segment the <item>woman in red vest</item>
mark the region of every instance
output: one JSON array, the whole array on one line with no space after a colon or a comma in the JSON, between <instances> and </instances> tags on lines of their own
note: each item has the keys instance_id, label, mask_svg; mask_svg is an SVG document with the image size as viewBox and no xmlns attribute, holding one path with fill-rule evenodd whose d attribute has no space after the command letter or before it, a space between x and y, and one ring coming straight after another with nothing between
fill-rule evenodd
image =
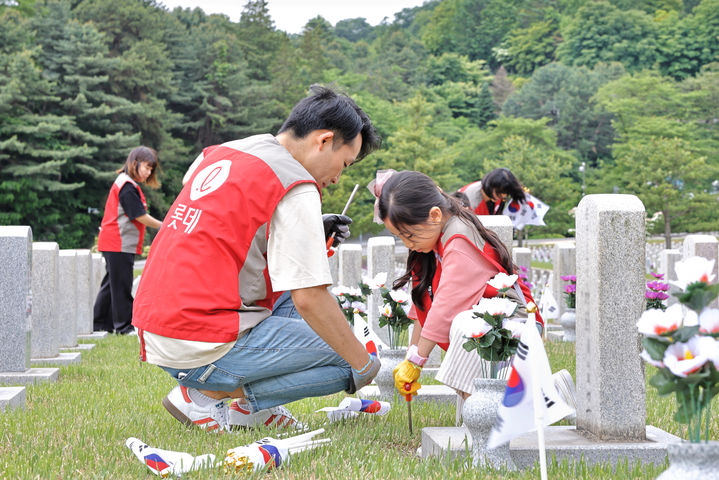
<instances>
[{"instance_id":1,"label":"woman in red vest","mask_svg":"<svg viewBox=\"0 0 719 480\"><path fill-rule=\"evenodd\" d=\"M436 378L455 389L464 398L472 393L472 380L481 376L481 361L476 352L466 352L462 346L462 332L454 332L456 324L453 320L459 313L470 310L483 297L495 297L499 292L487 282L498 273L514 274L515 269L509 252L496 234L484 227L476 216L455 198L446 194L427 176L419 172L404 171L379 175L373 187L377 196L376 211L378 217L392 233L400 238L410 251L407 262L407 272L395 282L394 288L399 288L411 281L414 310L417 318L406 358L394 371L396 385L401 394L415 394L420 385L417 381L426 359L436 344L448 351ZM527 317L527 309L533 310L530 290L518 279L516 284L504 294L518 305L517 317ZM543 320L537 315L538 329L543 327Z\"/></svg>"},{"instance_id":2,"label":"woman in red vest","mask_svg":"<svg viewBox=\"0 0 719 480\"><path fill-rule=\"evenodd\" d=\"M107 272L103 279L94 306L94 330L113 332L121 334L134 333L132 322L133 299L132 294L133 270L135 255L142 253L145 227L160 228L162 222L147 214L147 203L139 184L145 184L153 189L159 187L157 173L159 164L156 150L145 146L138 146L131 151L123 167L117 170L118 176L111 187L106 203L98 240L98 251L102 252L106 265Z\"/></svg>"}]
</instances>

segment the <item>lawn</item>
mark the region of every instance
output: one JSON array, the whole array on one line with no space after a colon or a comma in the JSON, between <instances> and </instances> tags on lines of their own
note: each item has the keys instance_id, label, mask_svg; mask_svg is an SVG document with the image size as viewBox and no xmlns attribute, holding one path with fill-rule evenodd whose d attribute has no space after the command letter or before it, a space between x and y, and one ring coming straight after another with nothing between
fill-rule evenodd
<instances>
[{"instance_id":1,"label":"lawn","mask_svg":"<svg viewBox=\"0 0 719 480\"><path fill-rule=\"evenodd\" d=\"M126 438L134 436L155 447L189 452L194 455L213 453L222 459L227 449L246 444L273 433L267 430L216 435L184 427L166 412L159 402L173 386L173 380L157 367L139 363L137 338L112 336L98 341L95 349L83 352L83 360L79 365L62 367L59 382L27 387L26 409L0 413L0 479L103 479L146 478L151 474L124 445ZM293 457L292 463L272 472L245 476L241 478L342 479L410 479L501 478L532 479L540 477L538 469L513 473L476 470L466 460L421 460L414 454L421 444L421 427L453 425L454 405L413 404L414 434L408 434L406 409L403 400L385 417L360 416L345 423L326 426L324 437L333 439L328 446ZM574 468L550 462L549 477L554 479L595 478L654 478L666 467L619 466L617 470L608 467ZM672 420L674 409L671 399L657 398L651 387L647 387L648 422L676 434L682 435L682 427ZM321 427L326 417L313 411L326 406L336 406L345 395L338 395L304 400L288 405L293 413L313 429ZM574 375L574 344L547 343L552 370L566 368ZM240 478L239 474L223 472L222 467L188 474L184 478ZM719 425L715 419L712 429L712 438L719 438Z\"/></svg>"}]
</instances>

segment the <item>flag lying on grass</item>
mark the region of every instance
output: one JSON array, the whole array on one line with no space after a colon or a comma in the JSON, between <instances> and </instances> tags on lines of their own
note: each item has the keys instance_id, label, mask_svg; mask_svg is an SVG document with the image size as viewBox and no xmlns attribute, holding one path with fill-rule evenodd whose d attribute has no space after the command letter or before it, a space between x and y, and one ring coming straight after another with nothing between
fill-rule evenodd
<instances>
[{"instance_id":1,"label":"flag lying on grass","mask_svg":"<svg viewBox=\"0 0 719 480\"><path fill-rule=\"evenodd\" d=\"M545 226L543 219L550 207L532 195L526 193L524 202L515 201L514 199L506 204L502 213L510 218L515 228L520 230L526 225L530 225Z\"/></svg>"},{"instance_id":2,"label":"flag lying on grass","mask_svg":"<svg viewBox=\"0 0 719 480\"><path fill-rule=\"evenodd\" d=\"M550 425L575 412L560 397L554 385L551 370L544 346L534 323L527 321L522 333L503 400L499 407L497 421L490 434L487 446L490 449L495 448L522 434L535 431L537 427L535 421L536 416L535 408L545 409L542 416L544 426ZM534 386L539 386L542 404L535 406L533 390Z\"/></svg>"}]
</instances>

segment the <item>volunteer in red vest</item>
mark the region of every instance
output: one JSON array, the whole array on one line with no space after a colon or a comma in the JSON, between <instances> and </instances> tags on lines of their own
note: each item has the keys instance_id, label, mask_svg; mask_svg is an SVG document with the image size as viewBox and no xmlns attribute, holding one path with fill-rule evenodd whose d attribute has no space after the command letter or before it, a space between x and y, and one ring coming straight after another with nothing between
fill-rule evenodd
<instances>
[{"instance_id":1,"label":"volunteer in red vest","mask_svg":"<svg viewBox=\"0 0 719 480\"><path fill-rule=\"evenodd\" d=\"M394 172L390 170L378 172L376 180L369 187L377 197L376 208L376 220L382 221L389 231L400 238L409 250L406 273L395 282L394 288L399 288L411 281L413 308L416 319L406 358L394 371L396 386L402 395L415 394L420 387L418 380L422 367L434 346L438 345L447 351L435 379L453 388L465 399L473 391L473 378L482 376L482 361L476 352L466 352L462 346L465 337L471 334L457 329L455 318L459 313L469 310L483 297L495 297L499 292L487 282L498 273L514 274L515 269L509 252L496 234L484 227L475 215L455 198L445 193L427 176L419 172L410 171ZM517 278L517 283L504 294L518 305L517 317L527 318L527 309L534 310L534 302L528 288ZM536 316L538 328L542 328L544 320Z\"/></svg>"},{"instance_id":2,"label":"volunteer in red vest","mask_svg":"<svg viewBox=\"0 0 719 480\"><path fill-rule=\"evenodd\" d=\"M488 173L479 181L461 187L458 191L463 193L468 197L471 209L478 215L501 215L505 208L507 196L520 203L526 201L524 188L519 181L508 168L497 168Z\"/></svg>"},{"instance_id":3,"label":"volunteer in red vest","mask_svg":"<svg viewBox=\"0 0 719 480\"><path fill-rule=\"evenodd\" d=\"M152 188L158 188L157 172L159 164L156 151L146 146L138 146L131 151L113 184L108 195L98 238L98 251L102 252L106 265L106 274L103 279L94 306L94 330L122 334L136 333L131 323L133 306L132 287L135 255L142 253L145 227L160 228L161 222L147 213L147 203L139 184L144 184Z\"/></svg>"},{"instance_id":4,"label":"volunteer in red vest","mask_svg":"<svg viewBox=\"0 0 719 480\"><path fill-rule=\"evenodd\" d=\"M267 133L206 148L188 173L187 182L170 209L149 255L135 300L133 324L138 328L142 360L163 367L178 383L161 402L168 412L183 424L217 432L237 427L299 425L284 404L300 399L346 391L351 393L372 381L380 366L378 358L369 354L353 334L328 286L332 283L326 247L329 236L345 221L335 214L335 221L323 222L321 211L321 190L338 181L343 170L379 147L379 139L367 115L348 97L322 87L313 87L309 96L297 103L275 137Z\"/></svg>"}]
</instances>

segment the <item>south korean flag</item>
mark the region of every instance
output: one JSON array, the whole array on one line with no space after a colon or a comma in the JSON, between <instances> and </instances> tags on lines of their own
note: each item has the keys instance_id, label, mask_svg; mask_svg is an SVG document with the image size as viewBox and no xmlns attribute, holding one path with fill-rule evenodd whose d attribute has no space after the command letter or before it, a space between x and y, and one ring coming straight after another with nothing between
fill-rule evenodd
<instances>
[{"instance_id":1,"label":"south korean flag","mask_svg":"<svg viewBox=\"0 0 719 480\"><path fill-rule=\"evenodd\" d=\"M521 230L526 225L546 226L543 219L550 207L537 198L527 193L525 196L525 201L520 202L513 199L509 202L507 202L502 213L510 218L515 229Z\"/></svg>"}]
</instances>

